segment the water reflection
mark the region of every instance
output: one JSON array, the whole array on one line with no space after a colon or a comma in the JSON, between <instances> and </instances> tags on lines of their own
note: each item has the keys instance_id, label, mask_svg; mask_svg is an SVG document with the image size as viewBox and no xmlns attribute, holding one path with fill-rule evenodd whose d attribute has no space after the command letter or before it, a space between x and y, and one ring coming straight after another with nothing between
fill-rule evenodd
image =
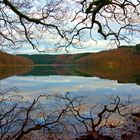
<instances>
[{"instance_id":1,"label":"water reflection","mask_svg":"<svg viewBox=\"0 0 140 140\"><path fill-rule=\"evenodd\" d=\"M21 75L25 73L27 73L32 70L33 67L31 66L0 66L0 80L4 79L8 77L10 77L16 75Z\"/></svg>"},{"instance_id":2,"label":"water reflection","mask_svg":"<svg viewBox=\"0 0 140 140\"><path fill-rule=\"evenodd\" d=\"M119 84L120 83L135 83L139 85L140 85L140 70L139 66L135 65L126 65L128 66L123 65L120 67L96 67L92 66L92 67L87 65L86 67L80 67L79 70L83 73L87 74L91 76L94 76L99 77L105 79L113 80L117 80Z\"/></svg>"},{"instance_id":3,"label":"water reflection","mask_svg":"<svg viewBox=\"0 0 140 140\"><path fill-rule=\"evenodd\" d=\"M28 76L28 75L37 76L42 76L55 75L59 75L76 76L93 77L98 77L103 79L116 80L119 82L117 83L135 83L139 85L140 85L140 71L139 67L135 66L124 66L117 68L107 67L103 67L79 66L67 66L63 65L65 66L38 66L33 68L32 71L25 73L27 74L22 74Z\"/></svg>"},{"instance_id":4,"label":"water reflection","mask_svg":"<svg viewBox=\"0 0 140 140\"><path fill-rule=\"evenodd\" d=\"M24 76L32 75L33 76L42 76L57 75L64 75L75 76L73 75L77 76L81 76L80 75L77 71L77 69L78 67L74 65L46 65L42 66L34 66L34 69L33 67L32 71L29 72L24 74Z\"/></svg>"},{"instance_id":5,"label":"water reflection","mask_svg":"<svg viewBox=\"0 0 140 140\"><path fill-rule=\"evenodd\" d=\"M19 103L24 103L25 107L27 107L29 102L41 95L45 96L50 95L54 97L55 94L62 96L69 92L70 92L69 98L73 99L79 97L83 97L82 100L84 104L81 104L80 109L82 115L87 116L90 111L91 107L95 104L104 105L108 104L108 97L113 95L115 97L120 97L121 101L125 101L129 95L133 95L131 99L134 103L135 106L139 105L140 95L140 86L132 83L136 83L139 84L139 77L140 73L139 69L135 69L134 67L118 69L110 68L100 68L84 66L69 66L48 66L34 67L33 69L29 67L25 68L21 67L14 68L14 67L10 68L6 67L1 69L1 82L0 80L1 89L4 88L17 87L19 90L18 97L24 96L23 102L19 101ZM43 100L44 101L40 100L41 106L37 104L37 109L41 109L41 111L39 110L33 109L33 111L38 111L33 114L33 119L30 120L36 122L42 121L42 117L44 120L44 115L49 115L49 119L56 117L54 113L51 112L53 107L55 109L60 107L60 100L56 100L47 102L48 98L47 97L47 101ZM77 129L79 133L81 129L80 122ZM17 125L21 127L21 122L17 121ZM72 130L71 132L67 131L69 135L74 134ZM72 124L78 124L74 119ZM97 113L98 114L100 110L96 109ZM43 114L46 113L51 113L51 118L49 114ZM22 112L24 117L26 112ZM65 119L67 127L68 121ZM44 111L44 105L47 108ZM56 113L60 114L57 109ZM59 127L55 130L58 132ZM11 125L15 126L15 122ZM75 104L76 103L80 103L76 100ZM72 121L68 118L71 124ZM64 104L62 101L62 108ZM113 115L113 122L115 117ZM66 136L68 134L64 131ZM128 83L126 84L119 84L122 83ZM12 76L16 74L18 76ZM5 78L9 76L12 77ZM10 92L10 97L12 95ZM4 107L3 111L6 108ZM27 109L22 110L26 111ZM43 108L44 112L42 113ZM68 105L68 103L65 104ZM17 111L19 110L14 110ZM47 120L48 122L48 117ZM60 132L59 135L60 137Z\"/></svg>"}]
</instances>

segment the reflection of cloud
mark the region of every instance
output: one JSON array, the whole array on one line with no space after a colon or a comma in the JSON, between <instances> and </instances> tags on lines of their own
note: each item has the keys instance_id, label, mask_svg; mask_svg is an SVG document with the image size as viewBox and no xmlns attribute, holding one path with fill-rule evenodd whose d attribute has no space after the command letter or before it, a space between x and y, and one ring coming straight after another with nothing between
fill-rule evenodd
<instances>
[{"instance_id":1,"label":"reflection of cloud","mask_svg":"<svg viewBox=\"0 0 140 140\"><path fill-rule=\"evenodd\" d=\"M30 98L34 98L41 94L57 94L55 93L61 94L65 93L68 91L74 96L84 96L89 97L89 99L95 102L97 101L105 102L104 97L106 96L117 95L121 97L125 98L130 95L133 95L133 99L136 100L140 99L140 95L139 94L140 88L138 85L134 84L118 84L117 81L106 80L93 77L85 77L65 76L50 76L40 77L30 76L32 77L15 76L1 81L1 85L6 85L6 87L16 87L20 90L20 94L26 97Z\"/></svg>"}]
</instances>

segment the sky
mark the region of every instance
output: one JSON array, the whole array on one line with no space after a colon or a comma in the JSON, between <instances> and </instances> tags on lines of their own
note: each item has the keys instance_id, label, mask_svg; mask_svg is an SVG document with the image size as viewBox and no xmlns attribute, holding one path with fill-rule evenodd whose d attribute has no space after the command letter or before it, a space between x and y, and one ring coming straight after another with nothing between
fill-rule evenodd
<instances>
[{"instance_id":1,"label":"sky","mask_svg":"<svg viewBox=\"0 0 140 140\"><path fill-rule=\"evenodd\" d=\"M78 47L80 48L75 48L71 46L67 47L68 51L64 50L66 49L64 48L58 51L49 51L39 52L36 50L32 48L32 46L27 43L25 46L16 50L7 50L11 52L9 53L16 54L40 54L38 53L45 54L69 54L84 53L91 52L89 53L96 52L100 52L100 51L116 49L117 48L116 44L113 44L115 43L108 41L110 40L105 40L101 39L103 40L97 39L96 43L95 41L94 41L90 38L87 39L89 40L82 42L82 46ZM39 50L42 51L40 50L45 50L45 48L49 48L51 49L56 47L55 44L56 44L55 39L54 41L46 42L41 41L38 47ZM133 45L138 44L140 43L139 41L139 38L135 38L135 44L131 44ZM124 42L121 42L121 45L129 45Z\"/></svg>"},{"instance_id":2,"label":"sky","mask_svg":"<svg viewBox=\"0 0 140 140\"><path fill-rule=\"evenodd\" d=\"M92 41L94 40L90 40L86 42L84 42L83 47L79 48L70 47L68 48L68 52L65 51L65 49L63 49L57 52L55 51L47 51L42 53L53 54L71 54L80 53L93 52L97 52L105 50L108 50L116 48L116 46L112 46L110 45L109 47L108 43L109 45L109 41L105 40L99 40L96 42ZM28 43L26 47L23 47L13 51L12 53L21 54L37 54L40 53L36 50L34 50L31 46L30 47ZM49 45L45 44L42 43L38 48L41 50L42 50ZM52 48L56 46L53 44L51 44L51 46Z\"/></svg>"},{"instance_id":3,"label":"sky","mask_svg":"<svg viewBox=\"0 0 140 140\"><path fill-rule=\"evenodd\" d=\"M105 50L115 49L116 47L116 45L115 44L111 45L109 45L109 40L103 40L103 38L101 37L99 38L100 35L97 35L97 31L98 29L96 27L96 33L94 29L93 30L93 36L95 37L96 41L96 42L89 37L89 32L84 34L85 41L81 41L82 47L75 48L71 46L68 47L68 52L66 52L65 48L60 51L46 51L43 53L52 54L67 54L65 53L72 54L78 53L93 52L97 52ZM52 39L50 39L49 35L48 37L45 34L44 37L41 39L37 39L39 40L38 47L38 48L40 51L45 49L46 48L51 48L49 49L56 48L56 46L55 46L58 40L54 38ZM32 46L27 43L26 43L20 48L15 50L11 50L7 49L6 51L14 54L36 54L40 53L36 50L33 50ZM76 14L74 12L73 14L71 13L69 11L66 19L68 23L69 22L70 25L67 26L73 26L74 22L70 22L69 16L72 20L74 18L72 17ZM111 27L114 31L118 29L118 24L116 24L111 22ZM40 3L41 4L45 2L45 0L40 0L40 2L36 1L37 7ZM136 41L135 42L139 43L139 38L135 38ZM123 46L124 44L124 42L120 42L122 43ZM38 34L38 32L35 33ZM41 6L43 5L39 5ZM81 21L81 18L80 19Z\"/></svg>"}]
</instances>

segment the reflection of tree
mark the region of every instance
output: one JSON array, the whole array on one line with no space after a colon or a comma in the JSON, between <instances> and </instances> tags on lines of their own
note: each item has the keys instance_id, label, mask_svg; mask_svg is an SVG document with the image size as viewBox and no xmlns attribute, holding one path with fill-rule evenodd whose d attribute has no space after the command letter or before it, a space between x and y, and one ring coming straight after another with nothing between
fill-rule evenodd
<instances>
[{"instance_id":1,"label":"reflection of tree","mask_svg":"<svg viewBox=\"0 0 140 140\"><path fill-rule=\"evenodd\" d=\"M16 67L12 66L12 67L11 67L4 66L0 67L0 79L2 79L15 75L19 75L27 73L31 71L33 67L31 66L14 66Z\"/></svg>"},{"instance_id":2,"label":"reflection of tree","mask_svg":"<svg viewBox=\"0 0 140 140\"><path fill-rule=\"evenodd\" d=\"M43 138L60 139L64 138L74 132L74 137L78 137L82 135L86 135L95 139L95 136L98 140L101 136L103 138L106 136L102 136L102 131L105 127L105 126L109 124L109 121L113 115L117 114L121 117L125 117L128 113L128 107L130 104L129 99L126 103L122 103L119 97L112 97L109 104L100 106L96 105L92 106L88 112L87 108L83 110L84 103L81 97L71 97L68 93L64 96L60 95L51 96L47 95L41 95L37 98L32 101L25 101L22 96L15 94L16 90L14 89L5 89L0 92L0 131L0 140L11 140L13 139L18 140L30 137L32 135L38 135ZM84 138L86 136L82 136L80 139Z\"/></svg>"},{"instance_id":3,"label":"reflection of tree","mask_svg":"<svg viewBox=\"0 0 140 140\"><path fill-rule=\"evenodd\" d=\"M50 66L34 66L32 70L33 71L30 71L24 74L25 75L40 76L55 75L68 75L66 76L71 75L77 75L76 71L74 70L76 70L76 66L72 65L74 66L61 65L57 66L59 65L56 66L54 65Z\"/></svg>"},{"instance_id":4,"label":"reflection of tree","mask_svg":"<svg viewBox=\"0 0 140 140\"><path fill-rule=\"evenodd\" d=\"M116 80L119 82L117 83L135 83L139 85L140 83L140 72L139 68L140 69L138 65L131 65L127 66L127 70L126 72L126 67L124 66L113 68L108 67L103 65L102 66L88 65L90 66L86 66L84 67L82 66L77 69L77 71L81 72L81 75L84 75L93 76L105 79Z\"/></svg>"}]
</instances>

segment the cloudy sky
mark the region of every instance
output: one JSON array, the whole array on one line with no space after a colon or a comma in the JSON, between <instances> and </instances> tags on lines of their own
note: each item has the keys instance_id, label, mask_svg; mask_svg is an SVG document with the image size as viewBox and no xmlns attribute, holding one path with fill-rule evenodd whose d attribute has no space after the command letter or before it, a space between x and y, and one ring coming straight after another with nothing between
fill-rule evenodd
<instances>
[{"instance_id":1,"label":"cloudy sky","mask_svg":"<svg viewBox=\"0 0 140 140\"><path fill-rule=\"evenodd\" d=\"M79 48L75 48L71 46L67 47L68 51L64 50L66 49L64 48L58 51L47 51L41 53L54 54L73 54L78 53L93 52L97 52L105 50L109 50L117 48L117 47L114 43L109 41L110 40L97 40L96 42L91 39L88 40L83 42L81 46ZM38 51L33 49L29 44L27 44L23 47L13 51L12 49L12 53L17 54L36 54L40 53ZM41 42L38 47L39 50L44 50L46 48L53 48L57 47L55 45L55 39L53 43L53 41L47 43L45 42ZM139 40L139 38L135 38L135 40L136 44L140 43ZM129 45L127 44L122 42L122 45ZM133 43L132 45L134 45ZM10 51L11 53L11 50Z\"/></svg>"},{"instance_id":2,"label":"cloudy sky","mask_svg":"<svg viewBox=\"0 0 140 140\"><path fill-rule=\"evenodd\" d=\"M109 43L109 41L105 40L100 40L96 42L92 41L94 40L90 40L88 41L87 41L83 43L83 47L78 48L70 47L68 48L68 52L65 51L65 49L61 49L63 50L57 52L53 51L46 51L45 53L54 54L58 54L69 53L67 54L71 53L69 54L77 53L92 52L98 52L103 50L107 50L112 49L117 47L115 46L108 45ZM13 53L16 52L14 53L25 54L34 54L38 53L38 51L33 49L32 47L27 44L27 46L14 51ZM42 43L41 45L40 43L39 49L42 50L47 47L48 47L48 44L46 44ZM56 46L53 44L54 43L50 44L50 47L54 48Z\"/></svg>"},{"instance_id":3,"label":"cloudy sky","mask_svg":"<svg viewBox=\"0 0 140 140\"><path fill-rule=\"evenodd\" d=\"M99 28L95 26L95 29L93 29L93 35L92 35L95 40L96 38L96 42L90 38L92 37L89 36L90 32L89 34L90 31L88 31L83 34L84 36L84 42L83 40L81 41L82 47L78 46L77 48L70 46L66 49L68 49L68 52L66 52L65 47L60 51L57 52L53 51L45 51L45 53L54 54L60 54L69 53L71 54L76 53L93 52L98 52L104 50L108 50L116 48L116 45L114 44L109 44L109 40L103 40L103 36L102 38L101 35L97 34L98 29ZM56 43L57 45L57 36L52 38L48 35L47 37L45 33L43 37L44 38L38 39L37 37L38 43L37 47L41 52L41 50L57 48ZM12 50L12 51L7 49L7 51L16 54L36 54L40 53L36 50L33 50L32 46L27 43L26 42L23 46L16 50ZM77 20L72 21L75 15L75 12L71 9L69 13L69 10L66 16L66 18L64 21L68 23L68 27L75 27L79 19L81 22L81 15L79 15L80 18L75 19ZM112 20L109 23L109 25L111 28L113 32L117 32L121 25L116 23ZM38 8L39 6L41 7L44 2L44 0L40 0L40 2L36 1L38 3L34 3ZM33 31L35 31L35 35L39 36L37 35L41 32L38 32L33 27ZM71 7L75 10L78 9L77 7L76 9L76 5L74 6L73 6L73 2ZM139 38L135 38L135 43L139 43ZM123 46L124 44L124 42L120 42L122 43ZM62 3L60 6L62 7ZM57 14L56 12L56 16L58 16ZM49 29L45 30L48 31L48 30ZM126 36L129 37L129 36L130 35ZM34 8L33 10L35 10ZM31 10L30 12L32 12ZM40 12L39 10L38 12ZM39 29L38 31L40 31ZM134 1L135 3L135 0ZM80 25L81 27L81 24ZM132 40L133 42L133 39Z\"/></svg>"}]
</instances>

